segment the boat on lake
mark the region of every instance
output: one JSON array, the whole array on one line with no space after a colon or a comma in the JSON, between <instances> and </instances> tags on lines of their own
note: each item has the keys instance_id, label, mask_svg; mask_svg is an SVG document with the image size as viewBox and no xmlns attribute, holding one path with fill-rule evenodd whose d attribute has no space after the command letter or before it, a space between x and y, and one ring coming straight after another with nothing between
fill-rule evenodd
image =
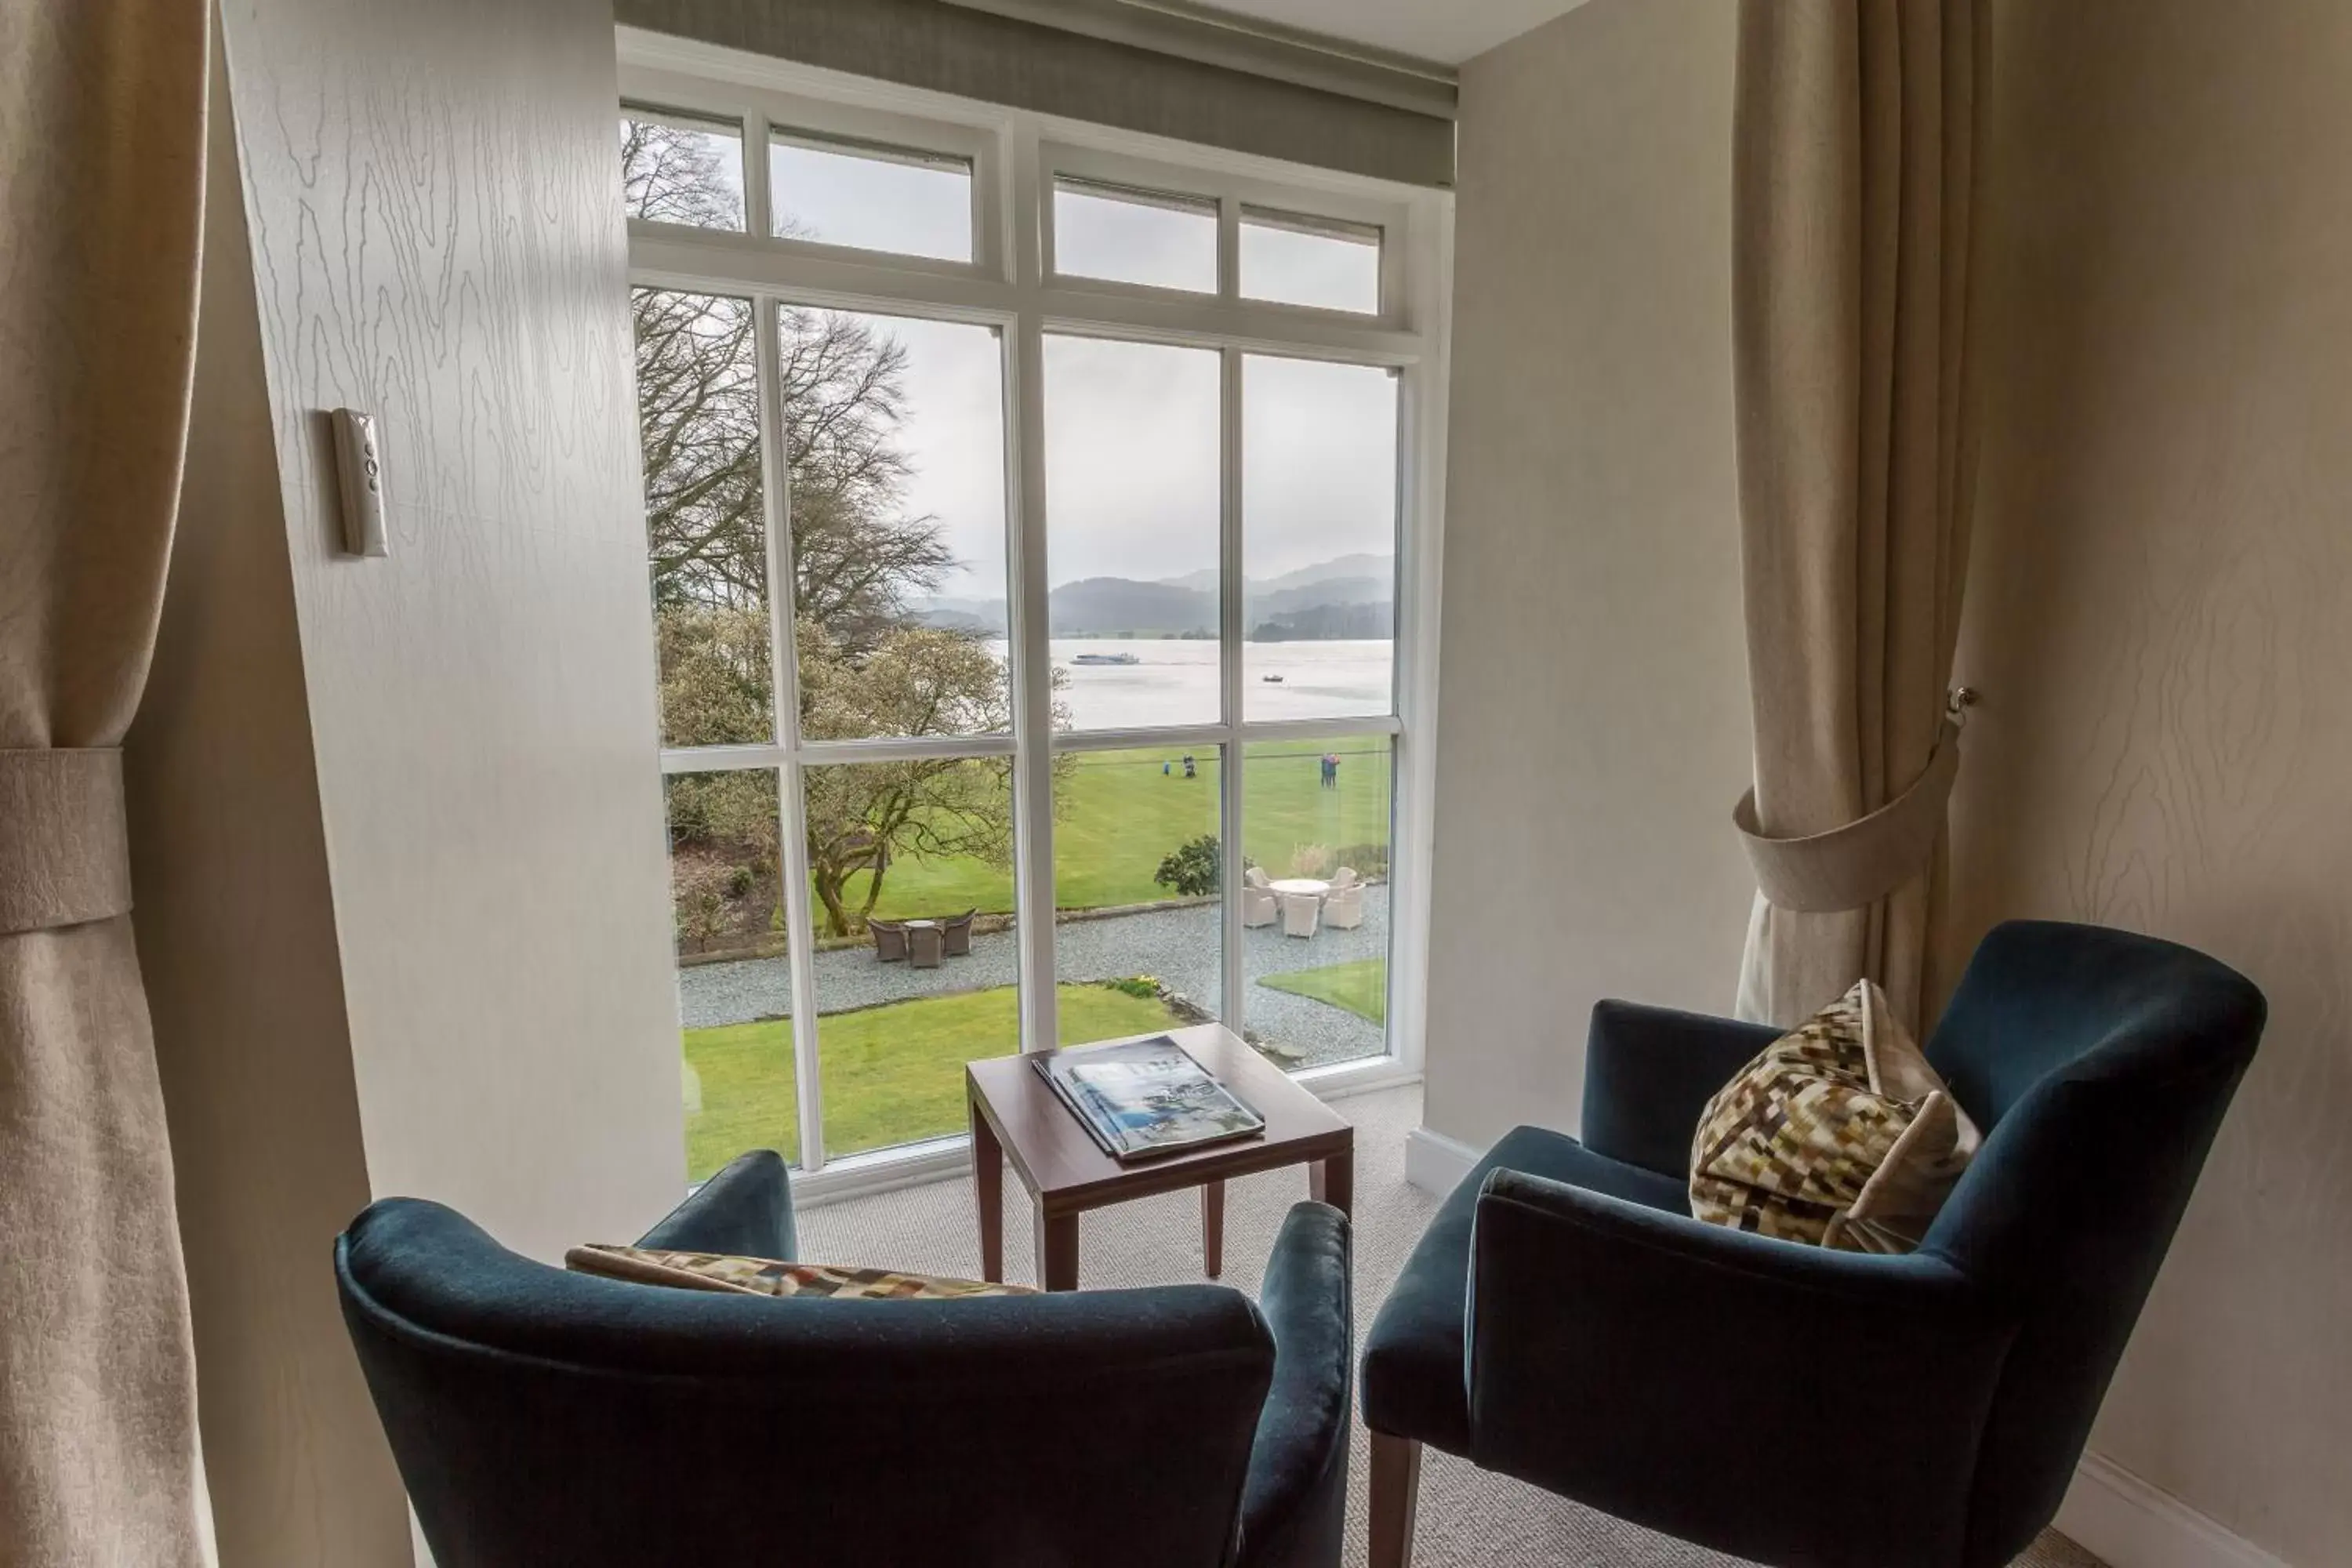
<instances>
[{"instance_id":1,"label":"boat on lake","mask_svg":"<svg viewBox=\"0 0 2352 1568\"><path fill-rule=\"evenodd\" d=\"M1142 662L1138 655L1131 652L1111 653L1080 653L1073 656L1072 662L1076 665L1092 666L1136 666Z\"/></svg>"}]
</instances>

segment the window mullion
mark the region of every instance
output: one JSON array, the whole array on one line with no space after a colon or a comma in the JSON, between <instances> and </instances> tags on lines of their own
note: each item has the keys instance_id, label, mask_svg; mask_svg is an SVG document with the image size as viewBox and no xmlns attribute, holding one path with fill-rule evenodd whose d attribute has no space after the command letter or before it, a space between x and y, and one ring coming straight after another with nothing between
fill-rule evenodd
<instances>
[{"instance_id":1,"label":"window mullion","mask_svg":"<svg viewBox=\"0 0 2352 1568\"><path fill-rule=\"evenodd\" d=\"M1050 592L1047 574L1042 326L1038 313L1025 305L1018 313L1006 362L1007 521L1009 534L1008 631L1015 697L1016 925L1022 982L1019 995L1024 1050L1051 1050L1058 1040L1054 915L1052 689ZM1010 184L1015 251L1013 268L1025 300L1039 276L1044 193L1038 143L1034 127L1025 122L1015 128Z\"/></svg>"},{"instance_id":2,"label":"window mullion","mask_svg":"<svg viewBox=\"0 0 2352 1568\"><path fill-rule=\"evenodd\" d=\"M1220 598L1223 724L1233 738L1223 747L1219 773L1221 799L1221 1018L1237 1035L1245 1029L1246 983L1241 907L1244 860L1244 747L1239 740L1245 695L1243 643L1245 627L1242 489L1242 353L1229 346L1221 353L1220 493ZM1233 203L1225 203L1229 219Z\"/></svg>"},{"instance_id":3,"label":"window mullion","mask_svg":"<svg viewBox=\"0 0 2352 1568\"><path fill-rule=\"evenodd\" d=\"M824 1168L823 1110L809 871L800 751L798 672L793 632L797 601L792 572L790 479L782 429L777 302L764 298L755 301L755 321L763 502L767 553L771 668L779 739L785 758L779 777L780 838L793 1006L792 1026L801 1168L812 1173Z\"/></svg>"},{"instance_id":4,"label":"window mullion","mask_svg":"<svg viewBox=\"0 0 2352 1568\"><path fill-rule=\"evenodd\" d=\"M745 116L744 172L746 224L748 235L764 239L776 234L772 213L772 189L768 169L771 143L769 123L763 115L754 112Z\"/></svg>"}]
</instances>

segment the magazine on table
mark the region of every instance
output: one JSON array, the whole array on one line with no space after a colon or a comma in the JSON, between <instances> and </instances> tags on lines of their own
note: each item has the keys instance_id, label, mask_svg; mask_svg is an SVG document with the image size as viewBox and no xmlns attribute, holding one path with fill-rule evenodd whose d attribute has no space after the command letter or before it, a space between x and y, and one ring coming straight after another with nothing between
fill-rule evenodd
<instances>
[{"instance_id":1,"label":"magazine on table","mask_svg":"<svg viewBox=\"0 0 2352 1568\"><path fill-rule=\"evenodd\" d=\"M1141 1041L1039 1054L1034 1065L1105 1152L1120 1160L1143 1159L1261 1133L1265 1120L1203 1068L1171 1037L1161 1036Z\"/></svg>"}]
</instances>

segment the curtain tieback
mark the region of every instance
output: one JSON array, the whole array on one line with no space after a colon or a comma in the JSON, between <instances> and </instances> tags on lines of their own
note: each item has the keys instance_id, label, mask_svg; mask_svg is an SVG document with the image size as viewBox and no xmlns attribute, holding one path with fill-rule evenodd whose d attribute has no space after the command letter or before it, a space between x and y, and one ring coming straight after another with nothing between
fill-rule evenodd
<instances>
[{"instance_id":1,"label":"curtain tieback","mask_svg":"<svg viewBox=\"0 0 2352 1568\"><path fill-rule=\"evenodd\" d=\"M1830 912L1866 907L1895 890L1925 867L1946 821L1946 807L1958 765L1959 724L1948 718L1940 728L1936 747L1921 774L1904 793L1874 812L1843 827L1807 837L1779 838L1764 836L1759 823L1754 788L1748 790L1735 808L1734 818L1764 899L1776 907L1801 912Z\"/></svg>"},{"instance_id":2,"label":"curtain tieback","mask_svg":"<svg viewBox=\"0 0 2352 1568\"><path fill-rule=\"evenodd\" d=\"M62 927L122 915L132 908L121 759L120 749L0 749L0 935Z\"/></svg>"}]
</instances>

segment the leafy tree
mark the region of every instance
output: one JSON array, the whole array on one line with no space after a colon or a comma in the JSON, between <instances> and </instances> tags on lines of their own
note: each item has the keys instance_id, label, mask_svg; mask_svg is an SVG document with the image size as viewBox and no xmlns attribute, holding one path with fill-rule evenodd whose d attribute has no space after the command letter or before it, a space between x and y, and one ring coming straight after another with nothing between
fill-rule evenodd
<instances>
[{"instance_id":1,"label":"leafy tree","mask_svg":"<svg viewBox=\"0 0 2352 1568\"><path fill-rule=\"evenodd\" d=\"M1181 896L1202 897L1215 894L1221 886L1220 842L1215 835L1202 835L1185 843L1162 859L1153 876L1156 884L1171 889Z\"/></svg>"},{"instance_id":2,"label":"leafy tree","mask_svg":"<svg viewBox=\"0 0 2352 1568\"><path fill-rule=\"evenodd\" d=\"M812 880L830 934L846 935L865 926L881 895L891 862L902 856L970 858L1009 868L1013 843L1012 760L933 757L813 767L804 773L803 805ZM963 633L909 624L892 629L871 655L855 660L840 656L823 627L804 617L798 630L804 736L815 740L1003 731L1011 726L1004 668L979 641ZM1056 777L1066 776L1076 759L1064 757L1055 763ZM853 896L850 884L863 876L863 893Z\"/></svg>"}]
</instances>

